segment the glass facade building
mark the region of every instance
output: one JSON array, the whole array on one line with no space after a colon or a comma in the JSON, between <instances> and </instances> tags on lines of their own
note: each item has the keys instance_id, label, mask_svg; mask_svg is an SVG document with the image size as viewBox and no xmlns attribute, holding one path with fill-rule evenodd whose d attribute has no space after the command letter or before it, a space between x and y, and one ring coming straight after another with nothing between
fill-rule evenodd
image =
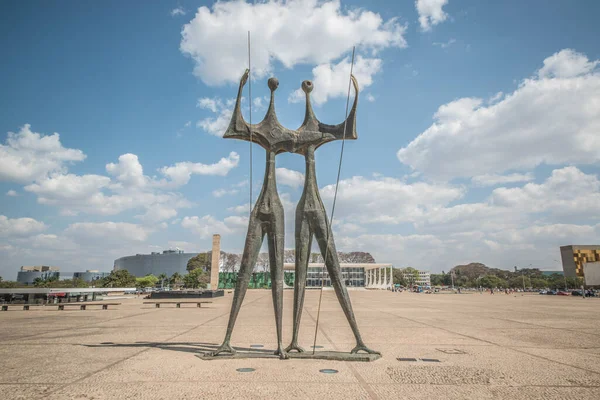
<instances>
[{"instance_id":1,"label":"glass facade building","mask_svg":"<svg viewBox=\"0 0 600 400\"><path fill-rule=\"evenodd\" d=\"M44 280L52 278L60 279L60 273L58 267L43 266L34 266L30 267L26 266L22 266L17 275L17 282L27 285L32 285L37 278Z\"/></svg>"},{"instance_id":2,"label":"glass facade building","mask_svg":"<svg viewBox=\"0 0 600 400\"><path fill-rule=\"evenodd\" d=\"M322 267L309 267L307 273L307 280L306 287L331 287L331 280L326 268ZM342 267L341 270L343 283L344 282L347 287L365 287L365 275L364 268L358 267Z\"/></svg>"},{"instance_id":3,"label":"glass facade building","mask_svg":"<svg viewBox=\"0 0 600 400\"><path fill-rule=\"evenodd\" d=\"M390 268L391 264L357 264L345 263L341 265L341 271L342 279L346 287L366 287L365 270L380 268ZM320 288L322 284L325 287L331 287L331 280L326 268L321 264L309 264L307 272L306 288ZM271 279L270 272L256 272L252 274L249 284L249 288L271 288ZM238 272L221 272L219 275L219 289L230 289L235 288L238 276ZM295 270L295 265L287 262L284 266L284 287L294 287L296 279Z\"/></svg>"},{"instance_id":4,"label":"glass facade building","mask_svg":"<svg viewBox=\"0 0 600 400\"><path fill-rule=\"evenodd\" d=\"M111 274L108 272L101 272L94 270L87 270L89 271L81 272L74 272L73 275L73 279L81 279L85 281L86 282L92 282L96 280L101 279Z\"/></svg>"},{"instance_id":5,"label":"glass facade building","mask_svg":"<svg viewBox=\"0 0 600 400\"><path fill-rule=\"evenodd\" d=\"M166 250L161 253L155 252L148 254L137 254L133 256L122 257L114 261L114 271L123 269L137 277L142 277L151 274L157 276L164 272L167 276L171 276L176 272L182 275L187 274L187 261L199 253L184 253L183 250Z\"/></svg>"}]
</instances>

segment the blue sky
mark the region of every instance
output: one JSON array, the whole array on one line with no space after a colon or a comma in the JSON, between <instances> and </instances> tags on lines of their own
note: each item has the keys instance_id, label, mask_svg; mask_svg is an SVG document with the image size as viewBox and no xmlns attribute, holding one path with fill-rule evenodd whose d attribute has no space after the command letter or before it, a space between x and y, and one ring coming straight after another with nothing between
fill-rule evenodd
<instances>
[{"instance_id":1,"label":"blue sky","mask_svg":"<svg viewBox=\"0 0 600 400\"><path fill-rule=\"evenodd\" d=\"M239 78L246 67L246 32L251 29L253 52L253 122L262 119L269 75L279 77L276 106L282 124L293 129L302 123L304 104L293 97L303 79L313 79L315 110L321 121L335 124L343 120L351 49L357 47L356 75L361 87L357 120L359 139L346 145L335 224L338 249L370 251L378 261L438 271L475 260L500 268L531 264L542 269L557 269L558 245L599 243L600 183L598 179L600 108L598 1L514 1L490 2L445 0L342 2L298 0L279 3L164 1L140 5L133 2L40 2L34 6L14 2L0 3L0 276L13 280L20 265L56 265L67 271L95 268L109 271L116 257L177 247L192 251L208 250L212 233L222 234L224 251L242 252L247 216L249 165L249 144L220 138L226 125ZM283 154L277 157L279 191L286 208L286 247L293 247L293 212L301 191L304 162L299 155ZM341 144L331 143L317 151L317 172L322 195L330 210ZM254 195L258 195L264 164L262 148L254 147ZM247 90L244 110L248 118Z\"/></svg>"}]
</instances>

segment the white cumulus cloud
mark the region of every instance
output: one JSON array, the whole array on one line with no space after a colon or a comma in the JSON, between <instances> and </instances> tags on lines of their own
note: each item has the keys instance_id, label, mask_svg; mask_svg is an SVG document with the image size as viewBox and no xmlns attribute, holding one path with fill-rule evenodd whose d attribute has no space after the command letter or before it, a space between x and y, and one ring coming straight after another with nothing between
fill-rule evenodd
<instances>
[{"instance_id":1,"label":"white cumulus cloud","mask_svg":"<svg viewBox=\"0 0 600 400\"><path fill-rule=\"evenodd\" d=\"M183 27L180 48L181 52L191 57L195 63L194 73L209 85L218 85L229 82L237 83L247 64L247 31L251 31L253 47L252 52L253 75L258 78L263 77L272 71L276 61L288 69L301 64L315 65L330 63L348 53L354 45L372 53L391 47L406 47L406 42L404 38L405 28L396 18L385 20L378 14L362 8L343 9L339 0L294 0L282 1L268 0L251 4L243 1L216 2L211 8L200 7L191 21Z\"/></svg>"},{"instance_id":2,"label":"white cumulus cloud","mask_svg":"<svg viewBox=\"0 0 600 400\"><path fill-rule=\"evenodd\" d=\"M68 163L84 160L86 156L81 150L66 148L61 144L59 134L46 135L33 132L29 124L25 124L17 133L9 132L5 145L0 144L0 181L12 181L20 183L27 183L45 177L50 173L65 171Z\"/></svg>"},{"instance_id":3,"label":"white cumulus cloud","mask_svg":"<svg viewBox=\"0 0 600 400\"><path fill-rule=\"evenodd\" d=\"M170 11L170 15L174 17L175 16L181 16L186 15L186 11L181 7L176 7Z\"/></svg>"},{"instance_id":4,"label":"white cumulus cloud","mask_svg":"<svg viewBox=\"0 0 600 400\"><path fill-rule=\"evenodd\" d=\"M78 241L91 240L96 240L116 242L142 242L146 240L151 232L150 230L140 225L122 222L102 222L98 223L84 222L80 222L69 225L65 231L66 235Z\"/></svg>"},{"instance_id":5,"label":"white cumulus cloud","mask_svg":"<svg viewBox=\"0 0 600 400\"><path fill-rule=\"evenodd\" d=\"M415 6L419 16L419 21L422 31L430 31L432 27L446 20L448 16L443 7L448 4L448 0L415 0Z\"/></svg>"},{"instance_id":6,"label":"white cumulus cloud","mask_svg":"<svg viewBox=\"0 0 600 400\"><path fill-rule=\"evenodd\" d=\"M512 183L521 182L526 182L534 180L533 173L513 173L505 175L491 174L487 174L476 176L471 179L472 183L477 186L494 186L500 184Z\"/></svg>"},{"instance_id":7,"label":"white cumulus cloud","mask_svg":"<svg viewBox=\"0 0 600 400\"><path fill-rule=\"evenodd\" d=\"M295 188L297 188L303 185L305 179L304 174L298 171L292 170L285 168L276 168L276 177L278 184L289 186Z\"/></svg>"},{"instance_id":8,"label":"white cumulus cloud","mask_svg":"<svg viewBox=\"0 0 600 400\"><path fill-rule=\"evenodd\" d=\"M205 238L212 237L213 234L219 234L223 235L232 233L234 229L230 227L224 222L217 219L210 215L206 215L202 217L195 216L189 217L188 216L184 217L181 223L181 226L189 230L201 238Z\"/></svg>"},{"instance_id":9,"label":"white cumulus cloud","mask_svg":"<svg viewBox=\"0 0 600 400\"><path fill-rule=\"evenodd\" d=\"M384 177L376 179L370 179L358 176L339 181L338 196L336 206L336 218L340 217L345 220L366 224L396 224L415 221L433 209L446 205L452 201L460 199L465 193L464 188L445 184L432 184L424 182L418 182L410 184L394 178ZM331 184L321 189L322 198L326 201L332 201L335 191L335 185Z\"/></svg>"},{"instance_id":10,"label":"white cumulus cloud","mask_svg":"<svg viewBox=\"0 0 600 400\"><path fill-rule=\"evenodd\" d=\"M207 117L199 120L196 124L197 127L201 128L208 133L215 136L222 137L229 125L235 103L235 99L229 99L224 101L217 97L215 98L202 98L198 100L197 107L208 110L216 115L213 117Z\"/></svg>"},{"instance_id":11,"label":"white cumulus cloud","mask_svg":"<svg viewBox=\"0 0 600 400\"><path fill-rule=\"evenodd\" d=\"M4 237L25 236L41 232L47 229L49 227L44 223L31 218L17 218L11 219L4 215L0 215L0 237Z\"/></svg>"},{"instance_id":12,"label":"white cumulus cloud","mask_svg":"<svg viewBox=\"0 0 600 400\"><path fill-rule=\"evenodd\" d=\"M321 104L325 102L330 98L341 97L346 97L348 93L351 64L350 58L345 58L337 63L331 63L321 64L312 69L314 90L311 94L312 100L317 104ZM382 66L382 60L377 58L365 58L359 55L355 61L353 69L353 74L356 78L360 88L369 87L373 82L373 76L381 70ZM300 87L290 95L288 100L293 103L305 101L305 95ZM351 98L353 98L353 89L351 89Z\"/></svg>"},{"instance_id":13,"label":"white cumulus cloud","mask_svg":"<svg viewBox=\"0 0 600 400\"><path fill-rule=\"evenodd\" d=\"M225 176L234 168L239 164L239 155L235 152L231 152L228 157L221 158L217 163L209 164L186 162L179 162L172 166L164 167L159 170L163 175L167 177L176 185L183 185L188 183L192 174L202 175Z\"/></svg>"},{"instance_id":14,"label":"white cumulus cloud","mask_svg":"<svg viewBox=\"0 0 600 400\"><path fill-rule=\"evenodd\" d=\"M448 179L500 173L510 170L520 170L533 168L541 164L559 165L564 164L592 164L600 161L600 75L593 67L598 61L590 62L585 55L569 50L563 50L546 59L543 67L535 77L525 79L514 92L503 96L499 101L486 106L483 100L478 98L462 98L441 106L434 115L435 123L397 153L399 160L424 174L437 179Z\"/></svg>"}]
</instances>

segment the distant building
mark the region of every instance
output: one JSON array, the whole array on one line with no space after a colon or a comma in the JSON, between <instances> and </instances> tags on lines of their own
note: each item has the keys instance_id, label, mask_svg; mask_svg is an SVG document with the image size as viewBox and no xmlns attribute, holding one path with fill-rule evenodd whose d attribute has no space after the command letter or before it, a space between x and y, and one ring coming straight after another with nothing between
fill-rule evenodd
<instances>
[{"instance_id":1,"label":"distant building","mask_svg":"<svg viewBox=\"0 0 600 400\"><path fill-rule=\"evenodd\" d=\"M18 272L17 278L17 282L22 283L20 284L30 285L34 283L35 279L39 278L44 280L46 279L53 278L60 279L60 267L44 266L22 266Z\"/></svg>"},{"instance_id":2,"label":"distant building","mask_svg":"<svg viewBox=\"0 0 600 400\"><path fill-rule=\"evenodd\" d=\"M600 245L570 245L560 247L563 270L566 277L584 277L584 263L600 262Z\"/></svg>"},{"instance_id":3,"label":"distant building","mask_svg":"<svg viewBox=\"0 0 600 400\"><path fill-rule=\"evenodd\" d=\"M73 275L73 279L81 279L85 281L86 282L92 282L96 280L101 279L111 274L108 272L100 272L97 270L87 270L84 272L74 272Z\"/></svg>"},{"instance_id":4,"label":"distant building","mask_svg":"<svg viewBox=\"0 0 600 400\"><path fill-rule=\"evenodd\" d=\"M158 275L164 272L167 276L171 276L176 272L182 275L187 273L186 267L189 260L199 253L185 253L183 250L177 249L175 250L166 250L162 252L153 252L150 254L137 254L133 256L128 256L122 257L114 261L114 270L126 270L137 277L142 277L149 274Z\"/></svg>"},{"instance_id":5,"label":"distant building","mask_svg":"<svg viewBox=\"0 0 600 400\"><path fill-rule=\"evenodd\" d=\"M418 278L413 282L414 285L425 286L431 286L430 272L428 271L423 271L417 270L418 274ZM409 282L412 280L412 276L409 274L403 272L403 276L405 281Z\"/></svg>"},{"instance_id":6,"label":"distant building","mask_svg":"<svg viewBox=\"0 0 600 400\"><path fill-rule=\"evenodd\" d=\"M347 288L391 289L393 283L393 268L391 264L359 263L340 263L341 272L340 277ZM313 289L311 288L331 287L331 280L326 268L324 268L323 263L309 263L307 267L306 288ZM271 281L270 272L257 272L252 274L249 284L249 288L258 288L271 287ZM238 276L238 272L221 272L219 275L219 283L218 287L224 289L230 289L235 287ZM284 263L284 287L294 287L296 282L295 269L295 263Z\"/></svg>"},{"instance_id":7,"label":"distant building","mask_svg":"<svg viewBox=\"0 0 600 400\"><path fill-rule=\"evenodd\" d=\"M347 287L365 287L372 283L374 288L375 280L368 282L367 272L371 270L377 269L377 274L371 274L379 279L379 270L387 269L386 274L387 281L382 278L376 283L380 285L384 285L392 275L392 264L360 263L340 263L341 275L341 279ZM320 288L322 284L325 287L331 287L331 280L327 271L322 263L309 263L307 269L306 288ZM295 263L284 263L284 268L286 280L291 279L291 283L295 281Z\"/></svg>"}]
</instances>

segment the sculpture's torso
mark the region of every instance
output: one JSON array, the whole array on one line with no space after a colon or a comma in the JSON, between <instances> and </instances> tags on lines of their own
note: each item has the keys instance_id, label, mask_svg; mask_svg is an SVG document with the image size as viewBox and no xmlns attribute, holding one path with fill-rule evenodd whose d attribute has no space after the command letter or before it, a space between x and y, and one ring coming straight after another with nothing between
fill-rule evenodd
<instances>
[{"instance_id":1,"label":"sculpture's torso","mask_svg":"<svg viewBox=\"0 0 600 400\"><path fill-rule=\"evenodd\" d=\"M271 222L274 214L283 213L283 207L278 195L276 183L275 158L276 154L275 151L267 151L267 155L265 171L265 176L262 189L259 195L255 206L252 212L263 222Z\"/></svg>"},{"instance_id":2,"label":"sculpture's torso","mask_svg":"<svg viewBox=\"0 0 600 400\"><path fill-rule=\"evenodd\" d=\"M314 153L315 151L315 145L306 146L306 151L304 152L306 165L306 171L305 182L302 195L297 208L297 214L305 213L309 214L322 213L325 209L319 194L319 190L316 178L315 163Z\"/></svg>"}]
</instances>

